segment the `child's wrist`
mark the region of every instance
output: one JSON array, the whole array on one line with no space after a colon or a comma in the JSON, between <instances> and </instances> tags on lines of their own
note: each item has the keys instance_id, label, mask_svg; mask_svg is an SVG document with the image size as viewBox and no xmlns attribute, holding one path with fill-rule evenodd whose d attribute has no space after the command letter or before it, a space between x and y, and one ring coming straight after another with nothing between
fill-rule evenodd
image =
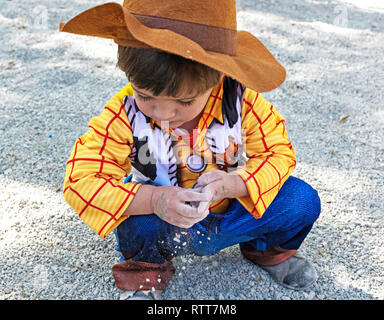
<instances>
[{"instance_id":1,"label":"child's wrist","mask_svg":"<svg viewBox=\"0 0 384 320\"><path fill-rule=\"evenodd\" d=\"M149 197L150 201L150 209L152 213L156 213L155 212L156 203L159 197L158 193L160 188L158 187L154 187L150 189L150 193Z\"/></svg>"},{"instance_id":2,"label":"child's wrist","mask_svg":"<svg viewBox=\"0 0 384 320\"><path fill-rule=\"evenodd\" d=\"M236 174L227 174L230 178L230 190L231 190L230 194L230 198L237 198L242 197L249 196L249 193L246 185L244 181L240 175Z\"/></svg>"},{"instance_id":3,"label":"child's wrist","mask_svg":"<svg viewBox=\"0 0 384 320\"><path fill-rule=\"evenodd\" d=\"M152 185L148 185L142 184L138 189L133 199L123 215L128 215L126 216L135 215L139 215L152 214L153 212L153 204L152 197L153 199L153 194L156 190L158 188Z\"/></svg>"}]
</instances>

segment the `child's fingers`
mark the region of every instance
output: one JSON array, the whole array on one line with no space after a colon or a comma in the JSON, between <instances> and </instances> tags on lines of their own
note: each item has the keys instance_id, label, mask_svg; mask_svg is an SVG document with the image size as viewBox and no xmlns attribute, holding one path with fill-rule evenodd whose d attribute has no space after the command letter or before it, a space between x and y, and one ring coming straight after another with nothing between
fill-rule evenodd
<instances>
[{"instance_id":1,"label":"child's fingers","mask_svg":"<svg viewBox=\"0 0 384 320\"><path fill-rule=\"evenodd\" d=\"M220 170L214 170L200 176L197 181L198 184L204 186L205 186L208 184L221 179Z\"/></svg>"},{"instance_id":2,"label":"child's fingers","mask_svg":"<svg viewBox=\"0 0 384 320\"><path fill-rule=\"evenodd\" d=\"M203 186L197 183L193 186L193 189L191 189L197 192L201 192L201 191L203 188Z\"/></svg>"},{"instance_id":3,"label":"child's fingers","mask_svg":"<svg viewBox=\"0 0 384 320\"><path fill-rule=\"evenodd\" d=\"M210 196L207 198L211 199L208 201L213 201L215 197L217 185L218 185L217 182L212 182L203 188L201 192L203 194L207 194Z\"/></svg>"},{"instance_id":4,"label":"child's fingers","mask_svg":"<svg viewBox=\"0 0 384 320\"><path fill-rule=\"evenodd\" d=\"M210 202L200 202L197 208L197 211L201 214L202 214L208 211L209 213L209 210Z\"/></svg>"},{"instance_id":5,"label":"child's fingers","mask_svg":"<svg viewBox=\"0 0 384 320\"><path fill-rule=\"evenodd\" d=\"M177 213L184 217L188 219L197 219L197 221L196 222L201 220L205 218L205 214L207 213L203 211L199 211L198 208L185 204L178 204L175 209Z\"/></svg>"},{"instance_id":6,"label":"child's fingers","mask_svg":"<svg viewBox=\"0 0 384 320\"><path fill-rule=\"evenodd\" d=\"M209 207L211 203L214 199L215 192L215 188L214 184L210 184L208 185L202 189L201 193L203 194L207 194L209 199L211 200L207 201L201 201L198 205L198 212L202 213L206 211L209 211Z\"/></svg>"},{"instance_id":7,"label":"child's fingers","mask_svg":"<svg viewBox=\"0 0 384 320\"><path fill-rule=\"evenodd\" d=\"M185 191L180 193L180 197L182 201L187 202L199 202L203 201L206 202L211 200L211 195L208 193L204 193L192 191Z\"/></svg>"}]
</instances>

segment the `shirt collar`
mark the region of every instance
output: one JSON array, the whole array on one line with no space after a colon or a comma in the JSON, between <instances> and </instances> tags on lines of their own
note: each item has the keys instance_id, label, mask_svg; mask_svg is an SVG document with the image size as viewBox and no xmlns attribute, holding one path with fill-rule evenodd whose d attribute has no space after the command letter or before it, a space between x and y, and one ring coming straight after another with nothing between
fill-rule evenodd
<instances>
[{"instance_id":1,"label":"shirt collar","mask_svg":"<svg viewBox=\"0 0 384 320\"><path fill-rule=\"evenodd\" d=\"M224 124L222 110L223 85L224 77L221 82L218 85L214 87L208 100L204 110L204 114L207 116L212 116L218 120L221 124Z\"/></svg>"}]
</instances>

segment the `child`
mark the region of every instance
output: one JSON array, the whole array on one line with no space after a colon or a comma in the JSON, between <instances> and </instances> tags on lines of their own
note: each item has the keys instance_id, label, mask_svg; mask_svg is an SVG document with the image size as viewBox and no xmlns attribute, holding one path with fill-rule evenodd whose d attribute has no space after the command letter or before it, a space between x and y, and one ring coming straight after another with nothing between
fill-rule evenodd
<instances>
[{"instance_id":1,"label":"child","mask_svg":"<svg viewBox=\"0 0 384 320\"><path fill-rule=\"evenodd\" d=\"M173 257L189 254L212 255L227 247L238 244L245 257L268 272L279 283L291 289L305 289L313 284L317 276L313 266L296 251L311 229L321 210L317 192L305 182L290 175L296 166L295 152L288 138L284 119L273 106L264 99L259 92L269 91L279 86L285 79L285 70L255 37L244 31L237 31L235 1L231 0L156 0L126 0L123 5L108 3L87 10L60 26L60 31L113 39L118 46L118 65L130 82L108 101L102 113L89 121L89 131L77 140L67 164L64 187L64 197L86 223L103 238L114 230L122 260L111 269L118 288L130 291L132 299L158 299L175 271L171 261Z\"/></svg>"}]
</instances>

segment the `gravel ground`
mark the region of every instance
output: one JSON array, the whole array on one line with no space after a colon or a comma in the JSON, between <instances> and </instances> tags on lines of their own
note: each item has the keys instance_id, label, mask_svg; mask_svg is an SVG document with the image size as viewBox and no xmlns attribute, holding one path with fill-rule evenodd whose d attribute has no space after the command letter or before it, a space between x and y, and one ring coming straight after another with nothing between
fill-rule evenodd
<instances>
[{"instance_id":1,"label":"gravel ground","mask_svg":"<svg viewBox=\"0 0 384 320\"><path fill-rule=\"evenodd\" d=\"M277 57L288 70L287 80L280 88L263 95L284 115L289 135L297 152L298 164L294 175L306 181L319 191L322 202L322 214L300 250L315 264L320 276L318 282L309 290L300 293L276 285L266 273L245 260L236 245L213 256L203 258L188 256L175 259L176 273L164 294L165 299L286 299L298 300L319 299L356 299L377 300L384 299L384 183L384 74L382 61L384 52L384 6L381 1L359 1L273 0L264 1L238 0L238 27L255 33ZM124 75L114 67L116 60L116 47L112 41L58 33L58 25L83 10L104 2L93 0L10 1L2 0L0 8L0 132L3 137L0 142L0 299L119 299L122 292L115 287L110 267L118 261L113 234L103 240L91 231L63 200L62 185L66 161L76 138L86 131L89 118L100 112L105 102L125 84Z\"/></svg>"}]
</instances>

